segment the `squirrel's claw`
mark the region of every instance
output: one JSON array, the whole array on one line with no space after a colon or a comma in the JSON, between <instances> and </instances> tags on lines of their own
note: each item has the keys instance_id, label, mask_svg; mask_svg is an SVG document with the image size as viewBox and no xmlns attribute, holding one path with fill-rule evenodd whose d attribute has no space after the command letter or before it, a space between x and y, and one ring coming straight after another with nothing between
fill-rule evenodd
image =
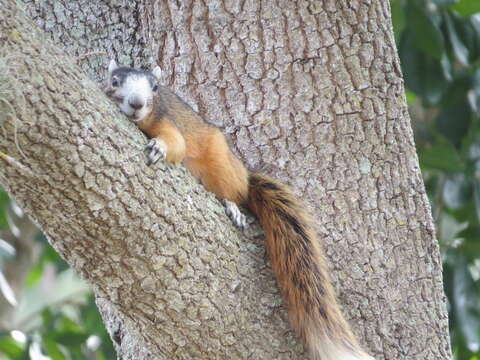
<instances>
[{"instance_id":1,"label":"squirrel's claw","mask_svg":"<svg viewBox=\"0 0 480 360\"><path fill-rule=\"evenodd\" d=\"M247 220L246 216L242 213L236 204L228 200L224 199L222 201L225 207L225 211L227 215L232 221L234 225L240 228L245 228L247 225Z\"/></svg>"},{"instance_id":2,"label":"squirrel's claw","mask_svg":"<svg viewBox=\"0 0 480 360\"><path fill-rule=\"evenodd\" d=\"M154 138L150 140L145 149L147 153L147 165L149 166L156 163L160 159L164 160L166 157L167 152L166 145L163 140L155 138Z\"/></svg>"}]
</instances>

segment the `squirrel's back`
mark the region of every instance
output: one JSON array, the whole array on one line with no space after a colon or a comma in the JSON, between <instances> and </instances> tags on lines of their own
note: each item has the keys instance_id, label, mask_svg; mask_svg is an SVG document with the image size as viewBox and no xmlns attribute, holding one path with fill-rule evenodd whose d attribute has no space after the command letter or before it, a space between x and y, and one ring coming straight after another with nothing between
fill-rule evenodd
<instances>
[{"instance_id":1,"label":"squirrel's back","mask_svg":"<svg viewBox=\"0 0 480 360\"><path fill-rule=\"evenodd\" d=\"M144 119L142 121L141 127L148 127L155 123L166 119L170 121L179 129L182 134L198 134L203 129L212 127L206 123L202 117L191 108L191 107L172 91L166 87L159 85L156 94L154 94L152 99L153 105L152 110L148 116Z\"/></svg>"}]
</instances>

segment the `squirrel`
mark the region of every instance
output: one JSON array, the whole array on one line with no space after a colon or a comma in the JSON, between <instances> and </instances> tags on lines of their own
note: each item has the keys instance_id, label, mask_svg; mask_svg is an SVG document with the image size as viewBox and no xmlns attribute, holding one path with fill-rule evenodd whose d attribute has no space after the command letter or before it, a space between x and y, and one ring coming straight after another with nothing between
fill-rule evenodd
<instances>
[{"instance_id":1,"label":"squirrel","mask_svg":"<svg viewBox=\"0 0 480 360\"><path fill-rule=\"evenodd\" d=\"M287 305L290 323L307 347L312 359L317 360L375 360L363 351L342 314L332 285L323 253L311 219L300 202L288 187L265 175L249 172L240 160L231 152L225 137L219 129L210 125L186 103L170 90L159 84L162 70L157 66L151 71L118 66L115 60L111 60L104 90L107 96L114 100L125 114L151 139L146 148L148 166L162 159L173 164L183 163L192 174L197 177L207 190L215 194L225 205L227 213L236 225L242 227L246 226L246 218L237 206L247 206L258 219L265 232L267 251L281 292Z\"/></svg>"}]
</instances>

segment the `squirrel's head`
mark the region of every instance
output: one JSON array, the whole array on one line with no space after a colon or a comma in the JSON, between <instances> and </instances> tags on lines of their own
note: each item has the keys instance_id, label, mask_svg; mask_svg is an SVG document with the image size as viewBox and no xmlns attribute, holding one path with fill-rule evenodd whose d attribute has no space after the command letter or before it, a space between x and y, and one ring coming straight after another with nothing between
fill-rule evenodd
<instances>
[{"instance_id":1,"label":"squirrel's head","mask_svg":"<svg viewBox=\"0 0 480 360\"><path fill-rule=\"evenodd\" d=\"M108 96L119 104L121 111L136 122L139 122L151 113L153 106L153 98L158 89L158 83L161 73L161 69L157 66L150 72L143 70L126 67L119 67L115 61L111 59L108 69L108 75L107 82L105 86L105 92Z\"/></svg>"}]
</instances>

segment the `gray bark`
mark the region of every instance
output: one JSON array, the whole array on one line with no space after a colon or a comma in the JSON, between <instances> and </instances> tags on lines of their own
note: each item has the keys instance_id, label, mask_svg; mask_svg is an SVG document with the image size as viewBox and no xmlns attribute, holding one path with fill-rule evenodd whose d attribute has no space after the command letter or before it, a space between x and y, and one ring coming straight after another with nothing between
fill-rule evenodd
<instances>
[{"instance_id":1,"label":"gray bark","mask_svg":"<svg viewBox=\"0 0 480 360\"><path fill-rule=\"evenodd\" d=\"M120 0L115 3L89 2L76 11L79 2L37 1L26 6L37 22L74 56L106 48L125 64L144 64L155 57L165 72L164 84L171 86L210 121L224 129L240 157L252 168L268 166L270 174L288 183L311 205L331 266L341 302L355 330L377 359L451 359L440 261L431 216L418 166L390 20L388 1L280 1L138 2L136 13L127 8L129 2ZM0 169L2 183L48 235L53 245L93 286L100 308L123 358L182 359L219 358L304 359L303 351L288 327L272 274L264 259L262 239L254 225L244 235L233 229L218 202L193 181L183 168L160 165L153 169L145 167L141 152L145 140L59 50L30 36L30 25L7 12L1 14L3 53L14 54L16 70L5 78L15 89L8 98L15 108L16 120L2 118L8 136L0 138L0 149L31 167L35 177L8 165ZM94 56L79 61L93 78L98 78L101 60ZM87 20L101 8L103 14L92 27ZM15 131L19 145L28 156L23 160L15 145Z\"/></svg>"},{"instance_id":2,"label":"gray bark","mask_svg":"<svg viewBox=\"0 0 480 360\"><path fill-rule=\"evenodd\" d=\"M46 32L52 40L68 54L75 57L78 65L93 79L100 81L105 73L105 59L117 54L119 63L130 64L134 66L140 66L152 63L154 57L150 32L148 25L152 9L148 2L119 0L105 1L82 1L20 0L24 5L26 11L38 26Z\"/></svg>"}]
</instances>

